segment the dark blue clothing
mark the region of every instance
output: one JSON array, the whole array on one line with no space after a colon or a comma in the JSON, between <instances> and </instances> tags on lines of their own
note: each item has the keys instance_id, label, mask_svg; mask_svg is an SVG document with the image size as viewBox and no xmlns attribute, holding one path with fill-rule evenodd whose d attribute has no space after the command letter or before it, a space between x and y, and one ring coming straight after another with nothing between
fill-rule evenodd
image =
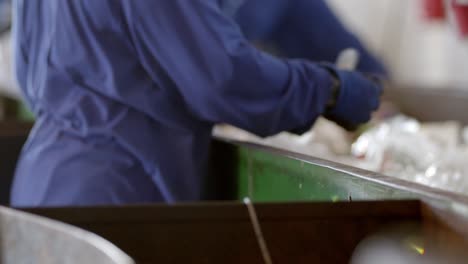
<instances>
[{"instance_id":1,"label":"dark blue clothing","mask_svg":"<svg viewBox=\"0 0 468 264\"><path fill-rule=\"evenodd\" d=\"M349 48L355 48L360 53L360 59L357 69L363 72L386 74L386 70L380 61L376 59L352 33L348 31L342 23L337 19L332 11L323 0L293 0L289 1L279 0L247 0L244 5L240 7L235 17L245 35L248 39L269 45L273 45L277 52L286 57L307 59L317 61L335 62L338 54L343 50Z\"/></svg>"},{"instance_id":2,"label":"dark blue clothing","mask_svg":"<svg viewBox=\"0 0 468 264\"><path fill-rule=\"evenodd\" d=\"M12 194L12 204L16 206L109 204L190 201L203 199L205 180L212 126L217 123L229 123L262 136L270 135L286 130L306 130L324 110L331 93L331 78L327 70L309 61L297 59L280 59L260 51L252 46L218 0L80 0L16 0L14 30L16 45L15 55L17 76L27 102L37 117L37 122L24 148L17 168ZM356 40L341 27L335 31L345 36L333 36L320 29L320 25L314 25L315 30L297 30L297 34L312 34L310 44L310 57L316 59L331 58L334 51L316 50L337 39L357 46ZM308 18L326 25L340 25L322 3L310 10ZM271 30L260 27L277 27L273 24L243 21L237 17L247 32L245 23L249 23L252 31L259 27L258 31L272 39L280 39L279 29ZM280 44L289 55L296 57L291 40L283 40ZM284 18L293 19L293 14L283 14ZM275 8L265 4L264 9ZM298 9L286 9L293 13Z\"/></svg>"}]
</instances>

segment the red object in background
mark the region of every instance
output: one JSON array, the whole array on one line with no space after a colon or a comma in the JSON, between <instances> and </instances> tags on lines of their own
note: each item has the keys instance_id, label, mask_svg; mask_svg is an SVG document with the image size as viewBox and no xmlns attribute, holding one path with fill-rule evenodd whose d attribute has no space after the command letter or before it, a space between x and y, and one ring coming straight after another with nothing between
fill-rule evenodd
<instances>
[{"instance_id":1,"label":"red object in background","mask_svg":"<svg viewBox=\"0 0 468 264\"><path fill-rule=\"evenodd\" d=\"M425 18L429 21L436 21L443 20L446 18L446 14L445 9L444 0L422 0L423 2L423 13Z\"/></svg>"},{"instance_id":2,"label":"red object in background","mask_svg":"<svg viewBox=\"0 0 468 264\"><path fill-rule=\"evenodd\" d=\"M452 0L452 6L455 19L456 22L460 33L463 37L468 37L468 3L460 3L463 1Z\"/></svg>"}]
</instances>

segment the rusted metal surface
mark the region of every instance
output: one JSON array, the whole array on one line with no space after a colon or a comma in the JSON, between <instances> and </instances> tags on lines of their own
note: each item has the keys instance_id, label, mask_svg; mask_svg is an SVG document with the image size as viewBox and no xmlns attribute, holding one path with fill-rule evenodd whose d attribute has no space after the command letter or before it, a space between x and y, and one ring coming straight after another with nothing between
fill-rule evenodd
<instances>
[{"instance_id":1,"label":"rusted metal surface","mask_svg":"<svg viewBox=\"0 0 468 264\"><path fill-rule=\"evenodd\" d=\"M10 209L4 207L0 207L0 264L24 264L28 263L47 264L73 264L77 263L116 264L130 264L134 263L132 259L112 244L102 238L87 231L82 230L75 227L41 217Z\"/></svg>"},{"instance_id":2,"label":"rusted metal surface","mask_svg":"<svg viewBox=\"0 0 468 264\"><path fill-rule=\"evenodd\" d=\"M222 263L226 264L249 263L265 263L246 205L238 202L207 203L167 205L161 204L142 206L99 207L81 208L39 208L27 209L30 212L55 219L89 230L107 239L122 249L139 263ZM391 225L410 222L421 223L420 202L407 200L403 201L342 202L334 203L258 203L254 204L258 222L261 227L265 243L268 247L273 263L348 263L356 246L365 238Z\"/></svg>"},{"instance_id":3,"label":"rusted metal surface","mask_svg":"<svg viewBox=\"0 0 468 264\"><path fill-rule=\"evenodd\" d=\"M391 201L316 202L294 203L254 203L255 209L264 242L268 249L273 263L349 263L358 248L378 234L384 241L394 240L394 249L401 253L408 253L417 258L417 262L403 262L395 261L389 263L467 263L467 241L468 220L460 215L418 201L408 200ZM100 235L116 244L140 263L266 263L262 257L261 248L252 226L252 219L246 206L238 202L206 203L167 205L161 204L141 206L71 208L42 208L24 209L30 212L75 225ZM456 218L456 225L446 219ZM365 262L369 263L388 263L390 262ZM437 258L445 261L431 261Z\"/></svg>"}]
</instances>

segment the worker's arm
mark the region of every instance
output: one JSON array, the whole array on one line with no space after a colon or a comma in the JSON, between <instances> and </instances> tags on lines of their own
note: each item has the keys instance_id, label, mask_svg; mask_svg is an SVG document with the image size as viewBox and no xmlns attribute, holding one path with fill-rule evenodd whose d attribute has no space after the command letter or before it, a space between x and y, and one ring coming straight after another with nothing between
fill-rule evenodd
<instances>
[{"instance_id":1,"label":"worker's arm","mask_svg":"<svg viewBox=\"0 0 468 264\"><path fill-rule=\"evenodd\" d=\"M351 47L357 49L361 56L357 69L364 72L385 73L385 69L379 60L375 58L353 34L347 30L323 0L294 0L290 1L278 0L250 0L237 11L235 18L248 39L255 41L273 43L284 56L294 58L305 58L316 61L323 61L334 62L340 51Z\"/></svg>"},{"instance_id":2,"label":"worker's arm","mask_svg":"<svg viewBox=\"0 0 468 264\"><path fill-rule=\"evenodd\" d=\"M186 105L196 118L212 123L226 122L263 136L286 130L303 129L309 128L318 116L323 113L331 95L332 78L327 70L315 64L301 60L280 60L256 49L245 39L234 21L222 14L216 1L200 1L173 0L169 1L122 1L135 49L145 69L158 86L176 88L184 99ZM361 117L370 113L378 97L368 98L347 98L342 102L347 105L351 101L367 106L364 115L357 113L352 122L366 122ZM347 79L354 84L357 94L362 90L377 90L369 81L352 78Z\"/></svg>"}]
</instances>

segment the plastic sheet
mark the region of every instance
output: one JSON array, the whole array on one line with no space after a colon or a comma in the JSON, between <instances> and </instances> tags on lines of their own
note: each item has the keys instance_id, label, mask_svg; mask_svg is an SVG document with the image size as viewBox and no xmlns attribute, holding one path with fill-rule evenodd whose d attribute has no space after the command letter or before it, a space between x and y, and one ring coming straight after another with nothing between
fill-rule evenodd
<instances>
[{"instance_id":1,"label":"plastic sheet","mask_svg":"<svg viewBox=\"0 0 468 264\"><path fill-rule=\"evenodd\" d=\"M349 157L352 139L346 131L332 122L321 118L316 123L313 129L302 135L297 135L285 132L276 135L271 137L261 138L240 129L226 125L217 126L214 131L214 135L226 137L241 141L246 141L264 145L266 145L299 153L324 158L336 160L338 156Z\"/></svg>"},{"instance_id":2,"label":"plastic sheet","mask_svg":"<svg viewBox=\"0 0 468 264\"><path fill-rule=\"evenodd\" d=\"M398 116L380 124L361 135L352 146L352 156L364 160L364 168L382 173L386 175L393 176L434 187L456 192L468 194L468 156L468 148L462 141L462 130L459 124L455 122L451 122L427 124L422 124L415 120L404 116Z\"/></svg>"}]
</instances>

